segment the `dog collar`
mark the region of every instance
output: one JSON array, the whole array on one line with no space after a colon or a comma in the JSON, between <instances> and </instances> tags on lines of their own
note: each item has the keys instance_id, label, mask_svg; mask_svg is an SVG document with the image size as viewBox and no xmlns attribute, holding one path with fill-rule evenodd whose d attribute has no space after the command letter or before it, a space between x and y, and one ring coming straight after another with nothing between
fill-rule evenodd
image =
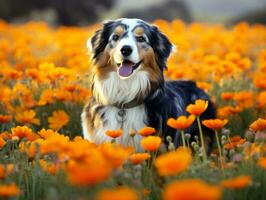
<instances>
[{"instance_id":1,"label":"dog collar","mask_svg":"<svg viewBox=\"0 0 266 200\"><path fill-rule=\"evenodd\" d=\"M140 105L144 102L140 102L139 100L133 100L127 103L117 104L115 104L113 105L120 109L129 109Z\"/></svg>"}]
</instances>

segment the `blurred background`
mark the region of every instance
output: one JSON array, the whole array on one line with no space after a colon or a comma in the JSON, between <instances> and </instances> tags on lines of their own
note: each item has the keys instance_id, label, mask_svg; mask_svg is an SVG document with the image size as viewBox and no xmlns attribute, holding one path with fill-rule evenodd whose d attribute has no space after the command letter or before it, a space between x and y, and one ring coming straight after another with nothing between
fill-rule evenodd
<instances>
[{"instance_id":1,"label":"blurred background","mask_svg":"<svg viewBox=\"0 0 266 200\"><path fill-rule=\"evenodd\" d=\"M170 20L178 18L186 22L191 22L195 21L213 23L223 23L227 25L231 25L241 21L246 21L250 23L266 23L266 0L135 0L131 1L127 0L0 0L0 18L13 23L21 23L33 20L40 21L40 20L45 21L52 25L87 25L107 19L113 19L121 17L134 17L143 19L147 21L152 21L156 19L163 19Z\"/></svg>"}]
</instances>

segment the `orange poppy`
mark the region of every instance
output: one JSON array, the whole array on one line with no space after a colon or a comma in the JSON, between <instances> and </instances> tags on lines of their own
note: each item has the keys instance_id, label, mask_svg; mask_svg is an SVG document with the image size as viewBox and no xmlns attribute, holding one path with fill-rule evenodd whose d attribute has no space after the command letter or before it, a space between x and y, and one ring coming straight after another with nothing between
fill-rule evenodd
<instances>
[{"instance_id":1,"label":"orange poppy","mask_svg":"<svg viewBox=\"0 0 266 200\"><path fill-rule=\"evenodd\" d=\"M266 119L258 118L260 119L258 119L249 126L250 130L255 131L259 131L266 130Z\"/></svg>"},{"instance_id":2,"label":"orange poppy","mask_svg":"<svg viewBox=\"0 0 266 200\"><path fill-rule=\"evenodd\" d=\"M150 158L152 156L148 153L134 153L136 154L132 154L129 158L129 160L132 164L136 165L141 163L146 160Z\"/></svg>"},{"instance_id":3,"label":"orange poppy","mask_svg":"<svg viewBox=\"0 0 266 200\"><path fill-rule=\"evenodd\" d=\"M97 194L97 196L96 200L138 200L140 199L136 191L132 189L125 187L117 187L119 188L111 189L104 189Z\"/></svg>"},{"instance_id":4,"label":"orange poppy","mask_svg":"<svg viewBox=\"0 0 266 200\"><path fill-rule=\"evenodd\" d=\"M16 121L20 122L21 123L28 123L36 125L40 125L40 120L36 118L35 119L36 113L34 110L27 110L25 111L24 111L20 113L16 114Z\"/></svg>"},{"instance_id":5,"label":"orange poppy","mask_svg":"<svg viewBox=\"0 0 266 200\"><path fill-rule=\"evenodd\" d=\"M244 139L239 136L232 136L234 137L230 137L230 141L224 145L224 148L228 149L232 149L240 146L246 142L246 139Z\"/></svg>"},{"instance_id":6,"label":"orange poppy","mask_svg":"<svg viewBox=\"0 0 266 200\"><path fill-rule=\"evenodd\" d=\"M226 188L231 189L238 189L243 188L251 184L252 182L252 180L250 176L242 175L241 176L233 177L235 178L225 180L221 182L221 185Z\"/></svg>"},{"instance_id":7,"label":"orange poppy","mask_svg":"<svg viewBox=\"0 0 266 200\"><path fill-rule=\"evenodd\" d=\"M234 93L230 92L222 92L224 93L220 93L222 94L220 95L222 99L228 101L228 100L232 100L234 97Z\"/></svg>"},{"instance_id":8,"label":"orange poppy","mask_svg":"<svg viewBox=\"0 0 266 200\"><path fill-rule=\"evenodd\" d=\"M103 155L108 161L110 166L117 168L121 166L127 160L129 156L133 151L134 149L130 147L126 148L118 144L106 143L105 143L99 146L100 153L101 151Z\"/></svg>"},{"instance_id":9,"label":"orange poppy","mask_svg":"<svg viewBox=\"0 0 266 200\"><path fill-rule=\"evenodd\" d=\"M264 74L260 74L256 76L255 76L253 81L255 86L262 89L266 89L265 76Z\"/></svg>"},{"instance_id":10,"label":"orange poppy","mask_svg":"<svg viewBox=\"0 0 266 200\"><path fill-rule=\"evenodd\" d=\"M222 128L227 124L228 120L226 119L223 120L219 119L207 119L209 120L204 120L202 121L203 125L211 129L217 130Z\"/></svg>"},{"instance_id":11,"label":"orange poppy","mask_svg":"<svg viewBox=\"0 0 266 200\"><path fill-rule=\"evenodd\" d=\"M163 154L156 158L155 163L155 165L160 175L163 176L176 175L186 170L189 166L192 161L192 158L191 153L188 148L181 147L174 151Z\"/></svg>"},{"instance_id":12,"label":"orange poppy","mask_svg":"<svg viewBox=\"0 0 266 200\"><path fill-rule=\"evenodd\" d=\"M252 92L246 91L240 91L242 92L238 92L234 94L234 99L240 107L245 108L253 106L254 99L253 98L254 94Z\"/></svg>"},{"instance_id":13,"label":"orange poppy","mask_svg":"<svg viewBox=\"0 0 266 200\"><path fill-rule=\"evenodd\" d=\"M54 100L54 94L53 90L49 89L45 89L47 90L44 90L41 94L38 104L39 106L43 106L49 104L51 104Z\"/></svg>"},{"instance_id":14,"label":"orange poppy","mask_svg":"<svg viewBox=\"0 0 266 200\"><path fill-rule=\"evenodd\" d=\"M54 111L52 114L52 116L48 118L49 125L49 129L50 128L57 131L58 130L62 128L64 126L69 122L69 117L66 112L62 110L57 110L59 111Z\"/></svg>"},{"instance_id":15,"label":"orange poppy","mask_svg":"<svg viewBox=\"0 0 266 200\"><path fill-rule=\"evenodd\" d=\"M114 138L120 137L121 136L123 132L122 129L117 129L119 130L108 130L104 133L108 136Z\"/></svg>"},{"instance_id":16,"label":"orange poppy","mask_svg":"<svg viewBox=\"0 0 266 200\"><path fill-rule=\"evenodd\" d=\"M83 162L78 162L74 160L70 160L67 164L66 169L68 180L72 185L79 186L84 186L93 185L101 182L105 180L111 175L112 171L112 169L105 158L101 155L101 153L95 150L90 150L90 152L87 156L87 159Z\"/></svg>"},{"instance_id":17,"label":"orange poppy","mask_svg":"<svg viewBox=\"0 0 266 200\"><path fill-rule=\"evenodd\" d=\"M40 165L43 170L48 172L48 173L52 175L56 175L56 174L59 169L59 165L53 164L55 163L48 162L42 159L40 159L39 162Z\"/></svg>"},{"instance_id":18,"label":"orange poppy","mask_svg":"<svg viewBox=\"0 0 266 200\"><path fill-rule=\"evenodd\" d=\"M146 136L154 134L156 131L153 127L145 127L141 129L137 132L142 136Z\"/></svg>"},{"instance_id":19,"label":"orange poppy","mask_svg":"<svg viewBox=\"0 0 266 200\"><path fill-rule=\"evenodd\" d=\"M18 127L11 128L12 138L14 137L18 137L20 139L25 138L29 141L33 141L39 138L39 136L37 134L33 133L32 129L28 128L30 127L24 126L16 126Z\"/></svg>"},{"instance_id":20,"label":"orange poppy","mask_svg":"<svg viewBox=\"0 0 266 200\"><path fill-rule=\"evenodd\" d=\"M141 145L144 150L153 152L154 151L155 151L160 147L161 143L161 138L157 136L150 136L143 138L140 142Z\"/></svg>"},{"instance_id":21,"label":"orange poppy","mask_svg":"<svg viewBox=\"0 0 266 200\"><path fill-rule=\"evenodd\" d=\"M6 143L6 142L1 136L0 138L0 149L4 147Z\"/></svg>"},{"instance_id":22,"label":"orange poppy","mask_svg":"<svg viewBox=\"0 0 266 200\"><path fill-rule=\"evenodd\" d=\"M226 118L230 116L231 115L237 114L238 113L242 111L243 109L241 107L237 106L234 107L230 106L225 106L218 109L218 116L222 118Z\"/></svg>"},{"instance_id":23,"label":"orange poppy","mask_svg":"<svg viewBox=\"0 0 266 200\"><path fill-rule=\"evenodd\" d=\"M12 117L11 115L0 115L0 123L7 123L11 121Z\"/></svg>"},{"instance_id":24,"label":"orange poppy","mask_svg":"<svg viewBox=\"0 0 266 200\"><path fill-rule=\"evenodd\" d=\"M59 133L51 129L46 129L48 130L44 129L41 129L38 133L42 138L46 139L56 134L60 134Z\"/></svg>"},{"instance_id":25,"label":"orange poppy","mask_svg":"<svg viewBox=\"0 0 266 200\"><path fill-rule=\"evenodd\" d=\"M6 185L1 184L0 187L0 197L5 197L3 198L12 197L19 196L20 194L21 193L19 188L13 183L11 184L4 184Z\"/></svg>"},{"instance_id":26,"label":"orange poppy","mask_svg":"<svg viewBox=\"0 0 266 200\"><path fill-rule=\"evenodd\" d=\"M12 136L9 132L5 131L1 133L0 132L0 137L3 139L8 140L12 138Z\"/></svg>"},{"instance_id":27,"label":"orange poppy","mask_svg":"<svg viewBox=\"0 0 266 200\"><path fill-rule=\"evenodd\" d=\"M13 171L14 167L14 165L13 164L9 164L5 165L0 164L0 179L4 179L6 177Z\"/></svg>"},{"instance_id":28,"label":"orange poppy","mask_svg":"<svg viewBox=\"0 0 266 200\"><path fill-rule=\"evenodd\" d=\"M201 180L197 179L183 179L185 180L181 180L175 181L166 186L163 192L163 200L218 200L221 198L222 192L221 188L217 186L213 186L206 183Z\"/></svg>"},{"instance_id":29,"label":"orange poppy","mask_svg":"<svg viewBox=\"0 0 266 200\"><path fill-rule=\"evenodd\" d=\"M259 157L257 164L262 168L266 170L266 157L261 157L260 159Z\"/></svg>"},{"instance_id":30,"label":"orange poppy","mask_svg":"<svg viewBox=\"0 0 266 200\"><path fill-rule=\"evenodd\" d=\"M195 104L191 104L187 106L186 111L191 114L194 115L198 116L200 115L207 109L208 105L208 101L200 99L199 99L195 101Z\"/></svg>"},{"instance_id":31,"label":"orange poppy","mask_svg":"<svg viewBox=\"0 0 266 200\"><path fill-rule=\"evenodd\" d=\"M172 118L168 119L167 124L169 126L173 128L182 130L186 129L191 126L195 119L195 116L193 115L191 115L187 117L182 115L183 116L180 116L176 119Z\"/></svg>"},{"instance_id":32,"label":"orange poppy","mask_svg":"<svg viewBox=\"0 0 266 200\"><path fill-rule=\"evenodd\" d=\"M264 92L260 92L258 95L257 100L258 104L258 108L262 108L266 106L266 91L262 91Z\"/></svg>"}]
</instances>

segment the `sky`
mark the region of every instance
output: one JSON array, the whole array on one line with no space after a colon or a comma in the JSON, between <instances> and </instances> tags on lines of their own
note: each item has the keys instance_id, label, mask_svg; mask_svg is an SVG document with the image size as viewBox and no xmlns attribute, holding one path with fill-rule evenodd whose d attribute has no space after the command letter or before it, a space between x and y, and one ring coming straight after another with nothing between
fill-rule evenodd
<instances>
[{"instance_id":1,"label":"sky","mask_svg":"<svg viewBox=\"0 0 266 200\"><path fill-rule=\"evenodd\" d=\"M182 0L187 3L193 16L197 21L222 22L242 14L248 11L252 11L262 7L266 7L266 0ZM131 1L127 0L118 0L113 10L108 13L107 12L107 16L117 17L120 13L126 10L135 9L141 9L148 6L162 3L167 0L135 0ZM180 0L175 0L178 1Z\"/></svg>"}]
</instances>

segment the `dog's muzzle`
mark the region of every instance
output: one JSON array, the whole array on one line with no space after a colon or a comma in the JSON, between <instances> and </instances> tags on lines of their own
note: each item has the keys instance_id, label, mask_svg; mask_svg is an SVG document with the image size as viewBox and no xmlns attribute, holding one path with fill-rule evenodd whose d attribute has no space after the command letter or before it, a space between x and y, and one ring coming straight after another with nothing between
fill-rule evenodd
<instances>
[{"instance_id":1,"label":"dog's muzzle","mask_svg":"<svg viewBox=\"0 0 266 200\"><path fill-rule=\"evenodd\" d=\"M121 64L118 64L118 72L119 76L124 77L126 77L124 78L131 76L129 75L133 74L134 70L136 70L140 65L142 61L137 62L139 63L134 63L128 60L124 60Z\"/></svg>"}]
</instances>

